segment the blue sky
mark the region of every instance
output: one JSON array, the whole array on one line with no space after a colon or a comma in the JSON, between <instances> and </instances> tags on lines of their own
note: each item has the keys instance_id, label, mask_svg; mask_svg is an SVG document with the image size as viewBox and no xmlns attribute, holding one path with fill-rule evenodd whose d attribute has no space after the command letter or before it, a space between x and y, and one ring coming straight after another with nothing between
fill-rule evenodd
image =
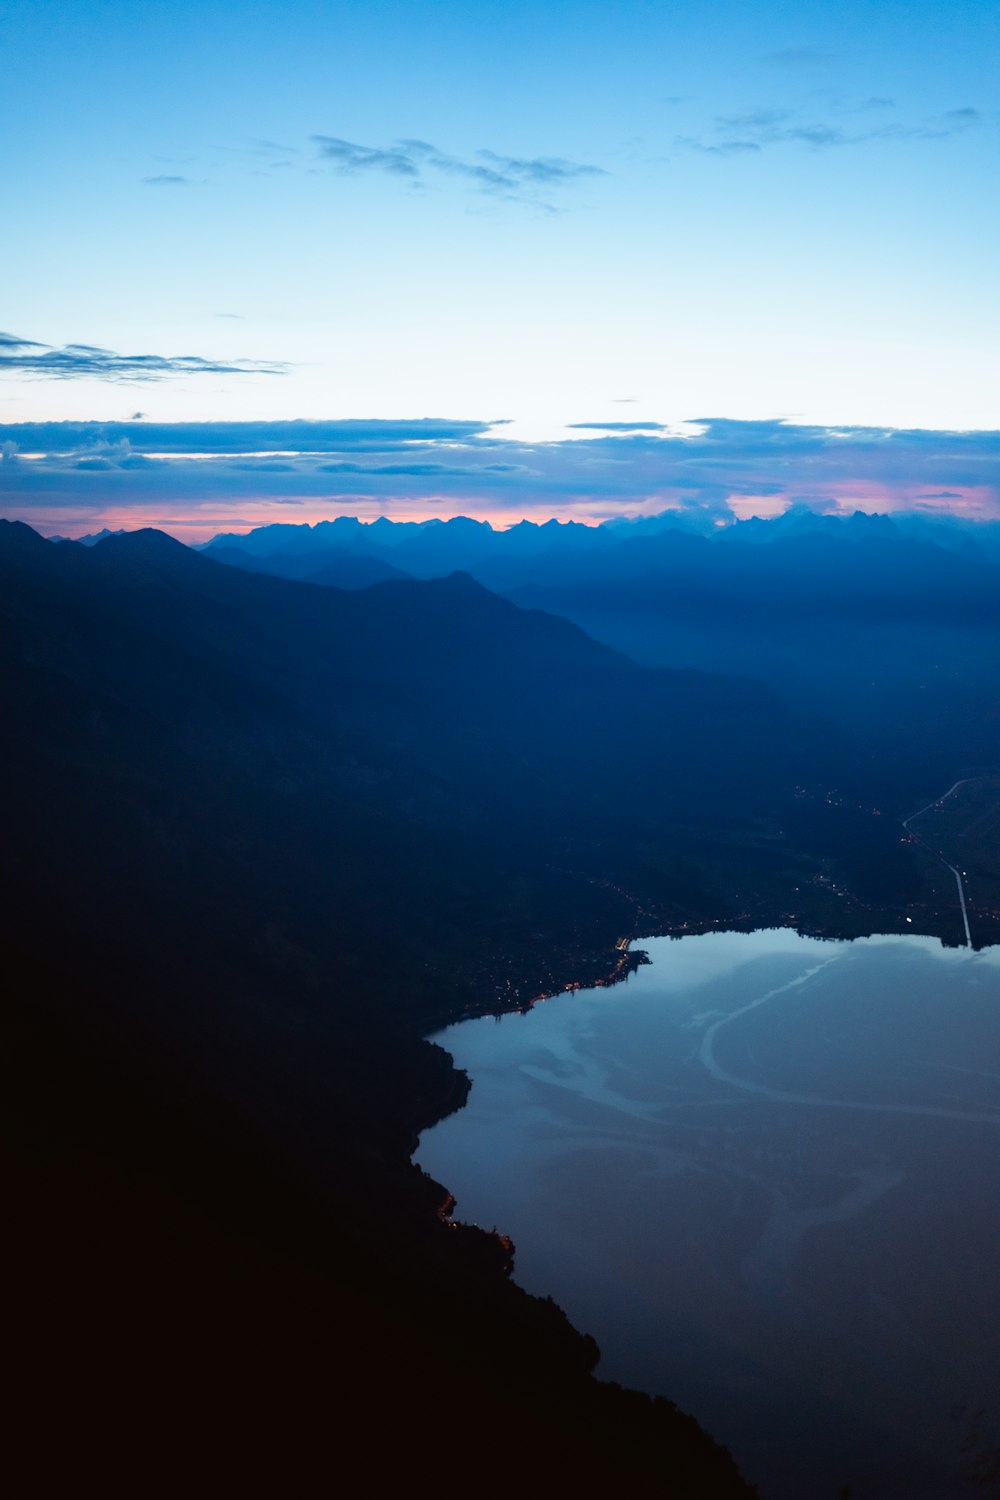
<instances>
[{"instance_id":1,"label":"blue sky","mask_svg":"<svg viewBox=\"0 0 1000 1500\"><path fill-rule=\"evenodd\" d=\"M565 453L568 439L598 441L574 423L659 422L666 434L700 418L847 428L989 429L999 427L998 7L982 3L703 4L471 3L119 3L0 0L2 172L8 224L3 246L0 327L19 342L0 346L0 422L226 421L442 419L505 423L495 437ZM460 509L463 496L423 476L426 505ZM655 474L641 490L623 486L622 506L656 502ZM31 487L20 483L0 506L21 515ZM331 511L350 501L342 485L329 493ZM399 496L388 481L379 491L388 510Z\"/></svg>"}]
</instances>

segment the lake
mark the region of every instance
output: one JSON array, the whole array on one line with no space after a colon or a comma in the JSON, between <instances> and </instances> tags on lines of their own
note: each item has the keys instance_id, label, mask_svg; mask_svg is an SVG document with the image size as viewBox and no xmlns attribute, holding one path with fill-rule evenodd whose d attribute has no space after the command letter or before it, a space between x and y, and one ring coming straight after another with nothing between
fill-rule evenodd
<instances>
[{"instance_id":1,"label":"lake","mask_svg":"<svg viewBox=\"0 0 1000 1500\"><path fill-rule=\"evenodd\" d=\"M460 1023L434 1036L474 1080L468 1106L422 1135L415 1160L457 1196L456 1218L500 1229L516 1242L515 1279L530 1292L552 1296L602 1347L598 1376L669 1396L727 1446L766 1500L832 1499L849 1484L853 1500L968 1495L1000 1433L1000 952L947 948L924 936L824 941L779 930L639 940L652 961L621 986L565 993L519 1014Z\"/></svg>"}]
</instances>

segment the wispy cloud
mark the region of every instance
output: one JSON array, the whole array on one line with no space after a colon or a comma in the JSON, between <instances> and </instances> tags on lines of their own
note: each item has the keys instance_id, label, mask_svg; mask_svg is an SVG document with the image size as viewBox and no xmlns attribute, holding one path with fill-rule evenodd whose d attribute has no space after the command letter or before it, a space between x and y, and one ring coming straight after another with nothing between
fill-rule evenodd
<instances>
[{"instance_id":1,"label":"wispy cloud","mask_svg":"<svg viewBox=\"0 0 1000 1500\"><path fill-rule=\"evenodd\" d=\"M317 466L318 473L349 474L367 477L386 476L424 478L480 478L491 475L524 474L533 472L522 464L504 464L490 463L474 467L434 462L370 465L365 465L352 461L335 462Z\"/></svg>"},{"instance_id":2,"label":"wispy cloud","mask_svg":"<svg viewBox=\"0 0 1000 1500\"><path fill-rule=\"evenodd\" d=\"M181 175L167 174L158 174L160 175L147 176L142 179L144 185L155 187L170 187L187 185L191 179Z\"/></svg>"},{"instance_id":3,"label":"wispy cloud","mask_svg":"<svg viewBox=\"0 0 1000 1500\"><path fill-rule=\"evenodd\" d=\"M982 124L982 115L978 109L968 106L947 111L942 118L945 128L952 131L967 129Z\"/></svg>"},{"instance_id":4,"label":"wispy cloud","mask_svg":"<svg viewBox=\"0 0 1000 1500\"><path fill-rule=\"evenodd\" d=\"M327 455L344 451L386 453L415 445L466 444L478 441L504 423L493 420L468 420L431 418L403 419L351 419L328 421L296 420L286 421L165 423L144 421L138 429L132 424L142 417L138 412L129 424L66 421L0 425L0 434L17 442L22 449L54 455L71 455L98 445L104 448L125 441L150 453L200 455L211 457L257 454Z\"/></svg>"},{"instance_id":5,"label":"wispy cloud","mask_svg":"<svg viewBox=\"0 0 1000 1500\"><path fill-rule=\"evenodd\" d=\"M575 182L581 178L606 175L603 169L592 165L577 163L561 158L544 157L522 158L504 156L488 150L480 150L477 154L479 158L491 164L492 169L499 171L505 183L519 184L534 183L549 186Z\"/></svg>"},{"instance_id":6,"label":"wispy cloud","mask_svg":"<svg viewBox=\"0 0 1000 1500\"><path fill-rule=\"evenodd\" d=\"M161 467L164 461L135 450L128 438L121 438L113 442L107 442L97 439L91 445L67 456L68 466L74 471L110 473L121 470L131 472Z\"/></svg>"},{"instance_id":7,"label":"wispy cloud","mask_svg":"<svg viewBox=\"0 0 1000 1500\"><path fill-rule=\"evenodd\" d=\"M318 135L312 137L322 157L345 172L376 171L413 178L420 176L420 170L410 154L400 148L380 148L363 146L337 137Z\"/></svg>"},{"instance_id":8,"label":"wispy cloud","mask_svg":"<svg viewBox=\"0 0 1000 1500\"><path fill-rule=\"evenodd\" d=\"M466 159L447 153L421 139L401 139L385 147L364 145L337 137L314 135L312 139L322 158L342 173L375 172L409 180L414 185L424 185L428 172L465 179L482 191L536 202L538 190L558 188L589 178L607 175L602 168L557 157L513 157L482 148Z\"/></svg>"},{"instance_id":9,"label":"wispy cloud","mask_svg":"<svg viewBox=\"0 0 1000 1500\"><path fill-rule=\"evenodd\" d=\"M300 147L287 145L262 138L257 138L252 141L250 149L256 154L263 155L296 155L300 153Z\"/></svg>"},{"instance_id":10,"label":"wispy cloud","mask_svg":"<svg viewBox=\"0 0 1000 1500\"><path fill-rule=\"evenodd\" d=\"M837 103L837 113L850 115L895 108L895 101L885 96L878 96L874 95L855 102Z\"/></svg>"},{"instance_id":11,"label":"wispy cloud","mask_svg":"<svg viewBox=\"0 0 1000 1500\"><path fill-rule=\"evenodd\" d=\"M746 139L726 139L719 141L707 141L692 137L680 136L676 138L676 145L704 152L708 154L724 156L733 156L750 153L758 153L761 149L760 144Z\"/></svg>"},{"instance_id":12,"label":"wispy cloud","mask_svg":"<svg viewBox=\"0 0 1000 1500\"><path fill-rule=\"evenodd\" d=\"M655 421L611 421L607 422L580 422L569 424L570 430L589 430L607 432L625 432L666 431L666 425Z\"/></svg>"},{"instance_id":13,"label":"wispy cloud","mask_svg":"<svg viewBox=\"0 0 1000 1500\"><path fill-rule=\"evenodd\" d=\"M284 374L288 367L283 363L244 360L230 361L215 360L193 355L168 356L145 354L121 354L96 346L69 344L60 348L0 332L0 373L54 379L95 378L122 383L154 381L174 376L265 373Z\"/></svg>"},{"instance_id":14,"label":"wispy cloud","mask_svg":"<svg viewBox=\"0 0 1000 1500\"><path fill-rule=\"evenodd\" d=\"M963 106L912 123L892 122L859 129L848 129L829 120L810 118L788 108L767 107L739 114L716 116L709 131L697 136L685 135L676 137L675 145L713 155L732 156L742 153L756 153L773 146L800 145L818 151L876 143L946 139L985 124L981 111L971 106ZM873 97L856 105L840 106L835 111L838 117L893 107L891 100Z\"/></svg>"}]
</instances>

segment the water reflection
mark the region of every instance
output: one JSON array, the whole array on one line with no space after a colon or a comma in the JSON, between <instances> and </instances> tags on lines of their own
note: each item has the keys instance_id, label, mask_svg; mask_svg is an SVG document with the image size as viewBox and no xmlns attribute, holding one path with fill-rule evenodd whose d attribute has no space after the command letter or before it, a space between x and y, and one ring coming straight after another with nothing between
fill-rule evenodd
<instances>
[{"instance_id":1,"label":"water reflection","mask_svg":"<svg viewBox=\"0 0 1000 1500\"><path fill-rule=\"evenodd\" d=\"M559 996L525 1015L452 1027L439 1037L474 1080L468 1107L423 1136L416 1159L457 1195L457 1216L505 1229L517 1244L515 1278L535 1293L553 1295L602 1346L601 1374L668 1395L698 1415L773 1500L835 1494L846 1483L858 1497L959 1495L996 1431L1000 1393L996 1247L1000 1218L1000 951L945 950L934 939L893 937L832 944L780 931L643 941L652 961L623 986Z\"/></svg>"}]
</instances>

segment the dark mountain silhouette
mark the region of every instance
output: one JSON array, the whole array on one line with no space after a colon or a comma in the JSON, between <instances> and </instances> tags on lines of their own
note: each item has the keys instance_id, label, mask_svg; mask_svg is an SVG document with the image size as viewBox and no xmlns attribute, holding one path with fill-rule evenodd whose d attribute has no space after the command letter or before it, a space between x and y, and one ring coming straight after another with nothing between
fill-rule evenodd
<instances>
[{"instance_id":1,"label":"dark mountain silhouette","mask_svg":"<svg viewBox=\"0 0 1000 1500\"><path fill-rule=\"evenodd\" d=\"M845 765L868 772L850 793L875 805L914 806L962 769L1000 764L1000 728L995 665L1000 649L1000 525L928 513L826 515L796 505L774 520L752 520L723 526L694 526L684 511L590 527L572 523L521 523L503 531L465 520L365 525L350 517L313 526L262 528L241 540L246 547L272 546L275 530L304 558L335 532L354 551L429 578L460 565L488 587L524 605L564 616L643 665L742 675L774 687L794 711L837 723Z\"/></svg>"},{"instance_id":2,"label":"dark mountain silhouette","mask_svg":"<svg viewBox=\"0 0 1000 1500\"><path fill-rule=\"evenodd\" d=\"M430 581L402 578L347 592L226 565L152 530L106 538L89 547L47 543L25 526L0 523L0 657L9 724L2 741L5 805L3 934L10 982L7 1098L18 1159L10 1208L22 1318L15 1356L23 1389L47 1392L34 1450L107 1465L111 1421L118 1483L147 1490L170 1457L218 1482L301 1486L312 1472L340 1473L357 1431L382 1435L364 1462L374 1479L408 1480L416 1465L488 1465L495 1485L635 1481L677 1496L746 1494L727 1456L673 1408L593 1381L594 1347L551 1305L527 1297L509 1280L510 1248L499 1235L447 1224L444 1192L409 1163L416 1132L462 1102L466 1081L423 1036L438 1023L610 975L622 933L796 920L824 931L893 930L922 889L894 822L863 805L872 767L830 723L792 714L772 688L739 677L641 667L555 615L516 607L461 570ZM531 555L539 527L505 544ZM848 910L830 884L831 874L854 891ZM797 570L828 568L799 549ZM697 590L677 618L696 622ZM741 632L754 612L731 609ZM838 798L811 795L837 780Z\"/></svg>"},{"instance_id":3,"label":"dark mountain silhouette","mask_svg":"<svg viewBox=\"0 0 1000 1500\"><path fill-rule=\"evenodd\" d=\"M466 1080L422 1037L438 1023L611 974L623 933L792 921L829 933L897 929L920 910L924 885L896 822L913 790L941 791L960 751L991 747L996 719L987 650L928 692L905 674L943 666L942 640L993 642L994 568L980 557L858 523L840 531L795 524L785 536L599 535L594 528L415 527L368 555L342 539L376 530L354 524L323 535L330 564L374 568L498 545L497 570L605 569L584 582L520 591L595 622L606 637L686 664L683 670L646 667L589 637L571 620L498 597L467 569L343 590L254 570L269 563L316 572L318 552L273 536L234 567L152 530L54 546L20 524L0 523L0 661L9 721L0 749L6 790L2 932L10 979L6 1092L17 1150L11 1213L24 1320L16 1355L24 1389L42 1389L64 1452L107 1456L110 1411L121 1483L144 1490L167 1448L186 1466L203 1446L220 1485L341 1470L354 1432L384 1432L370 1472L396 1482L422 1463L489 1464L497 1484L636 1480L679 1496L747 1493L725 1454L674 1409L593 1381L594 1346L551 1306L523 1295L509 1279L510 1248L500 1236L446 1223L444 1192L409 1163L416 1132L462 1101ZM901 799L873 817L875 793Z\"/></svg>"},{"instance_id":4,"label":"dark mountain silhouette","mask_svg":"<svg viewBox=\"0 0 1000 1500\"><path fill-rule=\"evenodd\" d=\"M7 1100L18 1150L10 1210L20 1313L13 1352L22 1390L44 1392L28 1434L41 1484L69 1454L78 1473L99 1462L106 1486L146 1490L194 1464L207 1483L302 1486L309 1474L342 1474L358 1432L374 1434L363 1467L373 1480L407 1478L420 1465L488 1463L495 1483L634 1479L679 1495L746 1494L728 1456L671 1406L593 1382L594 1346L551 1305L525 1296L507 1277L511 1250L499 1236L446 1224L441 1189L408 1162L416 1131L462 1100L465 1079L421 1035L437 1021L611 969L616 936L635 925L634 904L599 875L631 868L668 901L678 880L691 903L718 899L719 851L783 800L797 733L774 695L749 683L643 670L554 617L522 611L460 574L427 584L403 579L349 594L225 567L153 531L108 538L89 548L45 542L21 525L0 525L0 634L9 729L5 736L4 940L9 983ZM641 826L622 798L623 786L649 806ZM784 888L780 865L799 856L772 856L771 887ZM700 821L706 862L691 847L691 826Z\"/></svg>"}]
</instances>

